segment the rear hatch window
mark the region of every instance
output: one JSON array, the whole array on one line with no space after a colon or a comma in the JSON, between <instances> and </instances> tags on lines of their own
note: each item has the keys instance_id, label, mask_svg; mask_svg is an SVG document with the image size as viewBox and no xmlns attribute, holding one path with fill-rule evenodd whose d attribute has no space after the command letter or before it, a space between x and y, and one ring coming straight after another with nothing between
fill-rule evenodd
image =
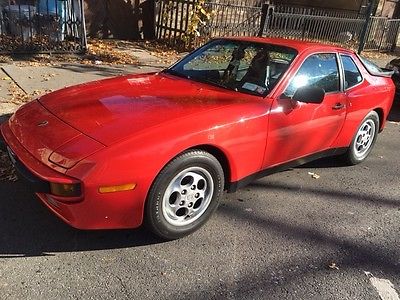
<instances>
[{"instance_id":1,"label":"rear hatch window","mask_svg":"<svg viewBox=\"0 0 400 300\"><path fill-rule=\"evenodd\" d=\"M363 57L359 56L360 60L364 66L371 75L385 77L390 77L392 76L394 72L391 70L383 68L381 68L374 63L367 59Z\"/></svg>"}]
</instances>

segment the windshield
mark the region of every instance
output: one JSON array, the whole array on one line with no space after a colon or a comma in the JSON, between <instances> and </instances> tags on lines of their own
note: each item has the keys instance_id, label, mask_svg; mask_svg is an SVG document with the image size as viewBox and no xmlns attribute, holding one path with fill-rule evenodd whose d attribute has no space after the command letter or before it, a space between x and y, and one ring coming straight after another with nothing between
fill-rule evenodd
<instances>
[{"instance_id":1,"label":"windshield","mask_svg":"<svg viewBox=\"0 0 400 300\"><path fill-rule=\"evenodd\" d=\"M269 44L229 40L214 40L199 49L176 64L165 71L169 73L197 81L204 82L224 88L255 95L264 96L276 85L284 73L286 72L297 53L296 49Z\"/></svg>"}]
</instances>

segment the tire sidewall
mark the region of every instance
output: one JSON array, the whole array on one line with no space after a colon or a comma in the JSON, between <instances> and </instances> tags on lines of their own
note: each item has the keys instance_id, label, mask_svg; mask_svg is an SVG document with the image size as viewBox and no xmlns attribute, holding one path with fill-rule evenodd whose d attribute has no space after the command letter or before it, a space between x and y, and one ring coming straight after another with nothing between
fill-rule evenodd
<instances>
[{"instance_id":1,"label":"tire sidewall","mask_svg":"<svg viewBox=\"0 0 400 300\"><path fill-rule=\"evenodd\" d=\"M146 204L146 223L150 225L150 229L159 236L165 239L176 239L187 235L198 229L209 219L213 212L217 209L224 185L224 177L222 167L216 158L206 152L200 151L188 151L179 156L168 164L159 174L155 180L150 190ZM164 194L171 180L182 171L191 167L201 167L209 172L214 182L214 188L212 197L209 205L204 213L196 221L184 226L174 226L166 221L162 211Z\"/></svg>"},{"instance_id":2,"label":"tire sidewall","mask_svg":"<svg viewBox=\"0 0 400 300\"><path fill-rule=\"evenodd\" d=\"M348 159L350 163L354 165L360 163L366 159L372 150L376 142L378 135L380 123L379 119L379 115L374 111L371 111L362 121L358 127L356 131L349 149L348 154ZM367 120L371 120L374 122L375 126L375 131L372 143L366 153L361 157L356 156L354 148L354 146L356 142L358 133L360 129Z\"/></svg>"}]
</instances>

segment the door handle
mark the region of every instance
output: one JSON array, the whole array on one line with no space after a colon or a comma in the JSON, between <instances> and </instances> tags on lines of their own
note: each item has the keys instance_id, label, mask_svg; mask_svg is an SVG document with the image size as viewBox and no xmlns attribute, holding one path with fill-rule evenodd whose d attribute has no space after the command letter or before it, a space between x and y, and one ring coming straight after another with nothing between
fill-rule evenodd
<instances>
[{"instance_id":1,"label":"door handle","mask_svg":"<svg viewBox=\"0 0 400 300\"><path fill-rule=\"evenodd\" d=\"M334 110L339 110L345 107L345 105L341 103L337 103L331 108Z\"/></svg>"}]
</instances>

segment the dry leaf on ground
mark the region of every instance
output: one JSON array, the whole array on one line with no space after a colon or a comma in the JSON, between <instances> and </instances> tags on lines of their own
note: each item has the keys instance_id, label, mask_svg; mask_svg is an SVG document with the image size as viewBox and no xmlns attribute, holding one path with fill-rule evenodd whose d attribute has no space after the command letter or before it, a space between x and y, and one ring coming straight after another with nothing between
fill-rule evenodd
<instances>
[{"instance_id":1,"label":"dry leaf on ground","mask_svg":"<svg viewBox=\"0 0 400 300\"><path fill-rule=\"evenodd\" d=\"M334 270L339 270L339 268L335 262L331 262L328 266L329 269Z\"/></svg>"},{"instance_id":2,"label":"dry leaf on ground","mask_svg":"<svg viewBox=\"0 0 400 300\"><path fill-rule=\"evenodd\" d=\"M308 176L309 175L314 179L319 179L320 177L321 176L313 172L308 172Z\"/></svg>"},{"instance_id":3,"label":"dry leaf on ground","mask_svg":"<svg viewBox=\"0 0 400 300\"><path fill-rule=\"evenodd\" d=\"M15 181L18 179L15 173L14 167L13 167L9 158L6 152L0 150L0 181L10 181L14 182Z\"/></svg>"}]
</instances>

